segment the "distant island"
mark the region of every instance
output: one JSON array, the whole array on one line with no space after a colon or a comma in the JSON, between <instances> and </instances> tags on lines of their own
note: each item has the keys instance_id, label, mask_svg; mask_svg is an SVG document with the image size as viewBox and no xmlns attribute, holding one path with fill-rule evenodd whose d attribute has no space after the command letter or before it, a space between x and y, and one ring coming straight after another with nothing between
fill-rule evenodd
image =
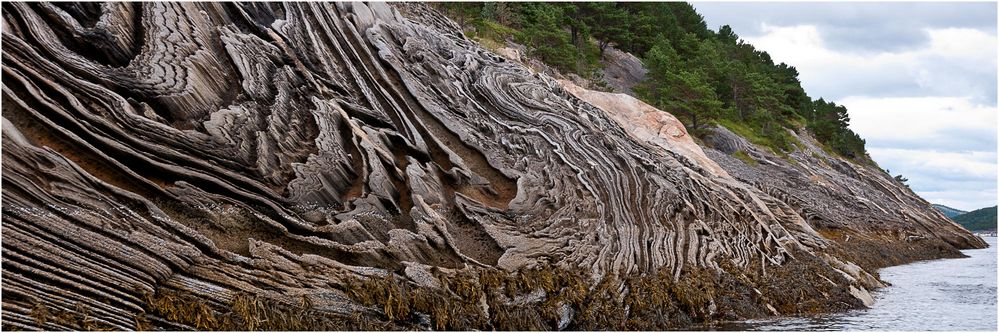
<instances>
[{"instance_id":1,"label":"distant island","mask_svg":"<svg viewBox=\"0 0 999 333\"><path fill-rule=\"evenodd\" d=\"M948 218L952 218L959 215L967 213L967 211L962 210L940 204L932 204L933 207L938 210L942 213Z\"/></svg>"},{"instance_id":2,"label":"distant island","mask_svg":"<svg viewBox=\"0 0 999 333\"><path fill-rule=\"evenodd\" d=\"M873 290L885 287L879 269L922 260L965 257L961 250L986 248L990 244L935 211L897 175L890 174L869 155L844 106L804 91L798 70L743 40L727 25L711 30L690 3L606 3L358 3L109 3L50 4L4 3L0 135L2 236L0 330L399 331L578 331L687 329L749 319L782 318L862 309L874 305Z\"/></svg>"},{"instance_id":3,"label":"distant island","mask_svg":"<svg viewBox=\"0 0 999 333\"><path fill-rule=\"evenodd\" d=\"M939 204L932 204L933 207L965 228L970 231L997 231L997 206L983 208L968 212L954 208Z\"/></svg>"}]
</instances>

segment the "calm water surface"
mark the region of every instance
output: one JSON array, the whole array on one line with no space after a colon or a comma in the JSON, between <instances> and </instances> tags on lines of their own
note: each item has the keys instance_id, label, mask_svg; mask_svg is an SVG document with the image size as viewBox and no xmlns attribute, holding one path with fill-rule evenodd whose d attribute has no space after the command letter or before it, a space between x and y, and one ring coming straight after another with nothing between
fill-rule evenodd
<instances>
[{"instance_id":1,"label":"calm water surface","mask_svg":"<svg viewBox=\"0 0 999 333\"><path fill-rule=\"evenodd\" d=\"M830 330L918 331L925 330L966 331L997 331L997 270L996 237L985 237L990 246L986 249L961 251L970 258L933 260L885 268L880 271L881 278L893 284L874 293L876 301L872 308L844 313L812 317L760 320L725 324L715 329L732 330L791 330L795 331Z\"/></svg>"}]
</instances>

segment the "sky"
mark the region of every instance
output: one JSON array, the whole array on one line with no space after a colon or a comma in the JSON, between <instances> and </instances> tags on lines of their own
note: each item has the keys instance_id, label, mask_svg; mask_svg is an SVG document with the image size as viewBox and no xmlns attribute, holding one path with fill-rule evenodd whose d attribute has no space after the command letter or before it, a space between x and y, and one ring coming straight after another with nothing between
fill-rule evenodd
<instances>
[{"instance_id":1,"label":"sky","mask_svg":"<svg viewBox=\"0 0 999 333\"><path fill-rule=\"evenodd\" d=\"M927 3L748 3L692 2L712 30L727 24L745 41L769 53L776 62L784 62L797 68L805 91L814 99L821 97L847 107L851 120L851 128L866 140L868 152L881 167L906 177L911 188L928 201L968 211L997 204L997 48L996 3Z\"/></svg>"}]
</instances>

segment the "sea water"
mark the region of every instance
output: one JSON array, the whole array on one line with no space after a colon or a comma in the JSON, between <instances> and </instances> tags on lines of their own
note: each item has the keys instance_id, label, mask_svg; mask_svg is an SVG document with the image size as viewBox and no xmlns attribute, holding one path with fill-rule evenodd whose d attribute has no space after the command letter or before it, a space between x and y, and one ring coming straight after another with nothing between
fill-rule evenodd
<instances>
[{"instance_id":1,"label":"sea water","mask_svg":"<svg viewBox=\"0 0 999 333\"><path fill-rule=\"evenodd\" d=\"M880 277L892 285L874 292L876 302L871 308L842 313L808 317L782 318L721 324L713 329L730 330L787 330L798 331L831 330L919 331L930 330L959 331L997 331L997 264L996 237L984 237L990 248L962 251L969 258L931 260L880 269Z\"/></svg>"}]
</instances>

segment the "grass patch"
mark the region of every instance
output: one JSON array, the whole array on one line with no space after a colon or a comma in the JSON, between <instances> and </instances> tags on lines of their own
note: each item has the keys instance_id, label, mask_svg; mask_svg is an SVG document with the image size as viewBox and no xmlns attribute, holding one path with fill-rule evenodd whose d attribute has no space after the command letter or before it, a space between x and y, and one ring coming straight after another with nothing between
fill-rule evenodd
<instances>
[{"instance_id":1,"label":"grass patch","mask_svg":"<svg viewBox=\"0 0 999 333\"><path fill-rule=\"evenodd\" d=\"M510 27L489 19L479 18L475 18L470 21L466 22L462 28L462 32L466 37L476 41L487 49L495 53L500 49L506 46L506 41L514 39L519 30Z\"/></svg>"},{"instance_id":2,"label":"grass patch","mask_svg":"<svg viewBox=\"0 0 999 333\"><path fill-rule=\"evenodd\" d=\"M497 54L501 48L505 47L505 45L492 39L483 37L472 37L473 39L487 49Z\"/></svg>"},{"instance_id":3,"label":"grass patch","mask_svg":"<svg viewBox=\"0 0 999 333\"><path fill-rule=\"evenodd\" d=\"M780 150L779 145L771 138L758 133L747 125L745 124L727 119L718 119L718 124L725 127L734 133L744 138L750 142L756 145L769 148L776 156Z\"/></svg>"},{"instance_id":4,"label":"grass patch","mask_svg":"<svg viewBox=\"0 0 999 333\"><path fill-rule=\"evenodd\" d=\"M830 165L830 163L827 158L813 151L812 153L811 151L811 156L826 165Z\"/></svg>"},{"instance_id":5,"label":"grass patch","mask_svg":"<svg viewBox=\"0 0 999 333\"><path fill-rule=\"evenodd\" d=\"M486 38L496 41L504 41L508 39L512 39L519 31L518 30L504 25L495 21L487 19L475 19L472 23L475 28L474 35L473 37Z\"/></svg>"},{"instance_id":6,"label":"grass patch","mask_svg":"<svg viewBox=\"0 0 999 333\"><path fill-rule=\"evenodd\" d=\"M806 145L792 135L788 134L784 128L780 128L778 131L768 134L759 133L758 130L751 127L747 124L727 119L720 119L718 124L728 129L734 133L746 139L751 143L758 146L767 148L773 154L792 164L798 164L790 157L789 153L795 149L804 149Z\"/></svg>"},{"instance_id":7,"label":"grass patch","mask_svg":"<svg viewBox=\"0 0 999 333\"><path fill-rule=\"evenodd\" d=\"M799 150L803 150L807 148L805 144L802 142L796 137L792 135L786 135L787 139L791 146Z\"/></svg>"},{"instance_id":8,"label":"grass patch","mask_svg":"<svg viewBox=\"0 0 999 333\"><path fill-rule=\"evenodd\" d=\"M837 157L845 161L853 161L857 163L863 165L873 165L872 161L866 153L862 156L857 158L851 158L840 153L825 144L818 142L817 146L825 152L828 156ZM831 161L827 158L821 158L826 164L831 166Z\"/></svg>"},{"instance_id":9,"label":"grass patch","mask_svg":"<svg viewBox=\"0 0 999 333\"><path fill-rule=\"evenodd\" d=\"M749 156L746 152L742 150L738 150L732 154L732 156L740 160L746 164L754 167L759 165L759 164L756 160Z\"/></svg>"},{"instance_id":10,"label":"grass patch","mask_svg":"<svg viewBox=\"0 0 999 333\"><path fill-rule=\"evenodd\" d=\"M491 51L496 52L500 49L506 46L506 41L514 39L515 35L519 32L518 30L504 25L500 23L487 19L478 18L469 23L471 28L463 31L466 36L478 42L483 46Z\"/></svg>"}]
</instances>

